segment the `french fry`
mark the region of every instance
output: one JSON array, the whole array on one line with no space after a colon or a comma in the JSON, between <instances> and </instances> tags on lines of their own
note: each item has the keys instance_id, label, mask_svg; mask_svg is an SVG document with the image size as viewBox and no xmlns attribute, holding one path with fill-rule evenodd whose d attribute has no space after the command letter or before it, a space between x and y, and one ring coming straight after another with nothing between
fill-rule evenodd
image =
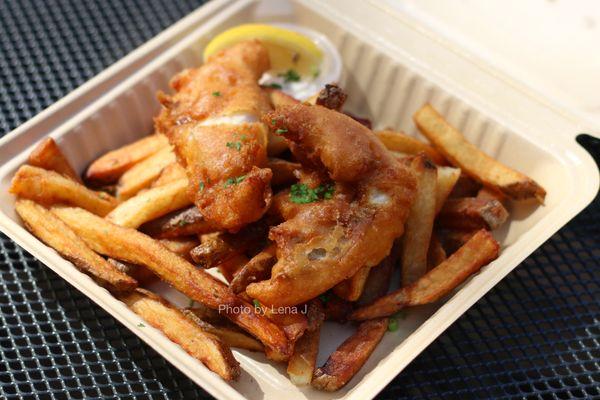
<instances>
[{"instance_id":1,"label":"french fry","mask_svg":"<svg viewBox=\"0 0 600 400\"><path fill-rule=\"evenodd\" d=\"M495 200L499 201L502 205L505 205L506 199L507 201L506 196L505 196L501 193L493 189L488 188L486 187L482 187L477 193L476 197L477 199L486 200Z\"/></svg>"},{"instance_id":2,"label":"french fry","mask_svg":"<svg viewBox=\"0 0 600 400\"><path fill-rule=\"evenodd\" d=\"M220 316L210 321L205 320L203 317L205 314L204 310L200 308L191 308L183 310L183 313L195 323L203 330L217 336L225 343L231 347L244 349L252 351L263 351L263 347L261 343L252 337L248 335L235 325L230 322L225 318Z\"/></svg>"},{"instance_id":3,"label":"french fry","mask_svg":"<svg viewBox=\"0 0 600 400\"><path fill-rule=\"evenodd\" d=\"M86 172L86 180L107 183L116 182L130 167L147 158L164 148L169 146L168 139L163 135L159 134L155 134L143 138L130 144L109 152L94 161L88 168Z\"/></svg>"},{"instance_id":4,"label":"french fry","mask_svg":"<svg viewBox=\"0 0 600 400\"><path fill-rule=\"evenodd\" d=\"M206 234L214 231L214 229L204 218L199 209L194 205L184 209L174 211L164 216L146 223L140 226L140 230L155 238L174 238L183 236L187 236L195 234Z\"/></svg>"},{"instance_id":5,"label":"french fry","mask_svg":"<svg viewBox=\"0 0 600 400\"><path fill-rule=\"evenodd\" d=\"M321 325L324 319L324 312L320 300L314 300L309 303L307 312L308 324L306 331L303 336L299 338L294 347L294 351L288 363L287 372L293 384L298 386L309 385L312 379L316 363L319 346Z\"/></svg>"},{"instance_id":6,"label":"french fry","mask_svg":"<svg viewBox=\"0 0 600 400\"><path fill-rule=\"evenodd\" d=\"M199 244L199 240L194 236L189 236L187 237L182 237L167 239L160 239L159 242L168 249L174 253L187 260L191 262L190 251Z\"/></svg>"},{"instance_id":7,"label":"french fry","mask_svg":"<svg viewBox=\"0 0 600 400\"><path fill-rule=\"evenodd\" d=\"M324 307L325 317L326 321L334 321L342 323L346 322L348 317L353 310L353 303L347 301L340 298L334 294L328 292L318 297L322 302Z\"/></svg>"},{"instance_id":8,"label":"french fry","mask_svg":"<svg viewBox=\"0 0 600 400\"><path fill-rule=\"evenodd\" d=\"M120 261L110 257L105 260L113 266L118 270L123 273L131 277L137 281L140 286L147 285L157 280L158 278L154 273L145 267L126 262Z\"/></svg>"},{"instance_id":9,"label":"french fry","mask_svg":"<svg viewBox=\"0 0 600 400\"><path fill-rule=\"evenodd\" d=\"M435 216L436 198L437 172L436 167L429 163L423 155L419 155L410 160L410 167L417 181L417 192L405 225L405 231L400 244L401 274L401 282L403 286L409 285L426 273L427 269L427 254Z\"/></svg>"},{"instance_id":10,"label":"french fry","mask_svg":"<svg viewBox=\"0 0 600 400\"><path fill-rule=\"evenodd\" d=\"M27 163L30 165L44 169L54 171L79 183L83 183L81 179L64 155L52 137L48 137L40 142L30 154Z\"/></svg>"},{"instance_id":11,"label":"french fry","mask_svg":"<svg viewBox=\"0 0 600 400\"><path fill-rule=\"evenodd\" d=\"M542 187L529 177L508 167L484 153L468 142L460 132L449 124L431 105L427 104L416 113L413 118L418 128L441 153L454 165L460 167L463 171L476 180L487 186L492 187L515 200L534 198L540 203L544 202L546 192Z\"/></svg>"},{"instance_id":12,"label":"french fry","mask_svg":"<svg viewBox=\"0 0 600 400\"><path fill-rule=\"evenodd\" d=\"M482 187L482 185L461 171L461 173L450 194L447 198L453 198L472 197L476 196Z\"/></svg>"},{"instance_id":13,"label":"french fry","mask_svg":"<svg viewBox=\"0 0 600 400\"><path fill-rule=\"evenodd\" d=\"M284 332L280 328L263 316L256 313L253 307L240 299L231 292L225 284L170 251L153 239L134 229L121 227L79 208L63 207L53 207L52 211L69 226L96 252L117 259L145 266L151 270L163 280L190 298L211 308L216 309L222 308L225 315L233 322L257 338L281 358L289 357L291 350L290 344Z\"/></svg>"},{"instance_id":14,"label":"french fry","mask_svg":"<svg viewBox=\"0 0 600 400\"><path fill-rule=\"evenodd\" d=\"M136 164L124 173L119 179L117 187L117 200L124 201L135 195L143 189L150 187L153 182L160 176L162 171L168 166L176 161L175 155L171 147L167 147L154 154Z\"/></svg>"},{"instance_id":15,"label":"french fry","mask_svg":"<svg viewBox=\"0 0 600 400\"><path fill-rule=\"evenodd\" d=\"M295 175L294 176L294 171L301 169L301 165L298 163L292 162L278 158L270 158L268 162L268 167L272 170L273 174L271 182L272 186L285 185L295 182L297 179Z\"/></svg>"},{"instance_id":16,"label":"french fry","mask_svg":"<svg viewBox=\"0 0 600 400\"><path fill-rule=\"evenodd\" d=\"M333 291L337 296L345 300L350 301L356 301L360 297L362 293L368 277L371 270L377 267L363 266L351 277L345 280L334 286Z\"/></svg>"},{"instance_id":17,"label":"french fry","mask_svg":"<svg viewBox=\"0 0 600 400\"><path fill-rule=\"evenodd\" d=\"M439 227L464 230L472 230L482 228L493 230L502 225L508 217L508 212L499 201L494 199L488 200L477 198L459 198L455 199L449 199L441 210L437 220Z\"/></svg>"},{"instance_id":18,"label":"french fry","mask_svg":"<svg viewBox=\"0 0 600 400\"><path fill-rule=\"evenodd\" d=\"M449 196L456 184L459 178L461 173L460 169L451 167L443 167L437 167L436 199L436 205L435 209L436 215L440 212L446 200Z\"/></svg>"},{"instance_id":19,"label":"french fry","mask_svg":"<svg viewBox=\"0 0 600 400\"><path fill-rule=\"evenodd\" d=\"M355 304L359 305L364 305L372 303L376 299L385 295L389 289L394 268L397 258L392 255L387 257L377 266L371 269L368 277L366 281L361 295Z\"/></svg>"},{"instance_id":20,"label":"french fry","mask_svg":"<svg viewBox=\"0 0 600 400\"><path fill-rule=\"evenodd\" d=\"M447 257L446 252L443 247L440 241L435 233L433 233L430 241L427 258L428 270L432 269L443 262Z\"/></svg>"},{"instance_id":21,"label":"french fry","mask_svg":"<svg viewBox=\"0 0 600 400\"><path fill-rule=\"evenodd\" d=\"M58 203L64 203L80 207L98 215L104 216L110 212L117 204L116 199L106 193L93 191L75 181L60 174L54 171L50 171L36 167L27 165L22 165L13 178L9 192L18 196L32 200L47 205Z\"/></svg>"},{"instance_id":22,"label":"french fry","mask_svg":"<svg viewBox=\"0 0 600 400\"><path fill-rule=\"evenodd\" d=\"M29 231L46 244L53 248L65 258L73 263L77 268L90 275L104 286L120 291L134 289L137 285L137 281L116 268L89 248L66 224L44 207L30 200L18 199L15 205L15 209Z\"/></svg>"},{"instance_id":23,"label":"french fry","mask_svg":"<svg viewBox=\"0 0 600 400\"><path fill-rule=\"evenodd\" d=\"M161 186L168 183L182 179L187 179L187 175L184 167L177 162L173 162L164 168L161 172L157 179L152 183L151 187Z\"/></svg>"},{"instance_id":24,"label":"french fry","mask_svg":"<svg viewBox=\"0 0 600 400\"><path fill-rule=\"evenodd\" d=\"M355 310L349 317L353 320L363 320L392 315L401 309L406 307L426 304L434 302L447 294L470 276L497 257L499 252L499 245L489 232L482 229L475 234L462 247L440 264L411 285L403 287L379 299L373 303Z\"/></svg>"},{"instance_id":25,"label":"french fry","mask_svg":"<svg viewBox=\"0 0 600 400\"><path fill-rule=\"evenodd\" d=\"M240 368L229 347L216 335L202 328L165 300L150 292L142 289L119 297L129 308L145 320L150 325L160 330L172 341L178 344L192 356L200 361L209 369L228 381L236 380L240 374Z\"/></svg>"},{"instance_id":26,"label":"french fry","mask_svg":"<svg viewBox=\"0 0 600 400\"><path fill-rule=\"evenodd\" d=\"M218 264L218 268L220 272L226 280L227 282L231 282L235 275L242 269L244 265L248 263L249 259L245 254L238 253L224 261Z\"/></svg>"},{"instance_id":27,"label":"french fry","mask_svg":"<svg viewBox=\"0 0 600 400\"><path fill-rule=\"evenodd\" d=\"M276 261L275 249L276 249L274 245L270 245L256 255L247 263L242 268L232 279L230 285L230 289L235 293L240 293L244 292L248 284L269 278L272 267Z\"/></svg>"},{"instance_id":28,"label":"french fry","mask_svg":"<svg viewBox=\"0 0 600 400\"><path fill-rule=\"evenodd\" d=\"M436 235L440 241L443 247L447 254L452 254L466 243L478 230L467 230L445 229L439 229L436 231Z\"/></svg>"},{"instance_id":29,"label":"french fry","mask_svg":"<svg viewBox=\"0 0 600 400\"><path fill-rule=\"evenodd\" d=\"M388 327L388 318L380 318L362 322L358 327L356 332L342 343L329 357L324 365L316 370L313 377L311 385L319 390L330 391L335 391L346 385L365 363L383 337Z\"/></svg>"},{"instance_id":30,"label":"french fry","mask_svg":"<svg viewBox=\"0 0 600 400\"><path fill-rule=\"evenodd\" d=\"M118 225L131 228L137 228L146 222L150 221L187 206L191 203L187 191L187 179L184 179L151 189L137 195L120 204L106 216L108 220Z\"/></svg>"},{"instance_id":31,"label":"french fry","mask_svg":"<svg viewBox=\"0 0 600 400\"><path fill-rule=\"evenodd\" d=\"M374 132L376 135L382 142L388 150L405 154L416 155L423 153L433 162L438 165L446 165L447 163L443 156L432 146L402 132L387 130Z\"/></svg>"}]
</instances>

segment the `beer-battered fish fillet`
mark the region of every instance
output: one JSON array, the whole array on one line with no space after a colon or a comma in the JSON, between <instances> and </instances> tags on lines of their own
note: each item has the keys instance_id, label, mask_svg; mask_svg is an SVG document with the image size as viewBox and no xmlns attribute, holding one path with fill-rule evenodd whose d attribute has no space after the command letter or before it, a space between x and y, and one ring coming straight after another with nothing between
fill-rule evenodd
<instances>
[{"instance_id":1,"label":"beer-battered fish fillet","mask_svg":"<svg viewBox=\"0 0 600 400\"><path fill-rule=\"evenodd\" d=\"M267 167L267 128L260 120L261 115L271 109L268 95L261 90L257 82L260 77L269 67L269 58L266 48L258 41L247 41L235 45L212 56L206 64L196 69L188 69L175 76L170 84L176 92L172 95L159 94L163 109L155 121L158 131L166 135L175 147L179 162L185 166L189 180L190 196L207 220L218 230L236 231L261 217L269 206L271 195L270 181L272 173Z\"/></svg>"},{"instance_id":2,"label":"beer-battered fish fillet","mask_svg":"<svg viewBox=\"0 0 600 400\"><path fill-rule=\"evenodd\" d=\"M335 181L335 193L329 198L290 208L280 204L279 214L290 219L271 229L269 237L276 243L278 262L274 265L270 280L249 284L246 292L263 304L280 306L300 304L315 297L355 274L362 266L374 266L389 254L394 240L401 235L415 191L415 180L409 171L395 160L369 129L345 115L322 107L299 104L280 108L267 114L263 120L289 140L291 150L303 166L327 173L330 179Z\"/></svg>"}]
</instances>

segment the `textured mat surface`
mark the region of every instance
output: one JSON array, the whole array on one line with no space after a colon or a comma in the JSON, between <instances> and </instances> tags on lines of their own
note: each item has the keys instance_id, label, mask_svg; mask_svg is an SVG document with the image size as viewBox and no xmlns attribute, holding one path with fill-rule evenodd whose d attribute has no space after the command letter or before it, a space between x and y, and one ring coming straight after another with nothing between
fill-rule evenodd
<instances>
[{"instance_id":1,"label":"textured mat surface","mask_svg":"<svg viewBox=\"0 0 600 400\"><path fill-rule=\"evenodd\" d=\"M567 399L600 397L600 201L594 203L546 243L461 318L425 351L381 393L381 398L424 399L536 398ZM158 398L181 399L204 398L208 395L102 310L0 233L0 398ZM200 5L204 1L160 0L66 1L0 0L0 134L5 134L81 84ZM599 141L582 139L597 158L600 154Z\"/></svg>"}]
</instances>

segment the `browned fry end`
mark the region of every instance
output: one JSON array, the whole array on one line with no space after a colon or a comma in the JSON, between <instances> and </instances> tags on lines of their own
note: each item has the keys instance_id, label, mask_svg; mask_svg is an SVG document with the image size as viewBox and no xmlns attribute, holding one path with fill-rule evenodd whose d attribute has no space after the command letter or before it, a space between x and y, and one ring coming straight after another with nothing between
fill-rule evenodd
<instances>
[{"instance_id":1,"label":"browned fry end","mask_svg":"<svg viewBox=\"0 0 600 400\"><path fill-rule=\"evenodd\" d=\"M324 365L315 371L311 385L318 389L326 391L336 391L346 385L365 363L383 337L388 327L388 318L380 318L363 322L358 326L357 331L339 346L329 357Z\"/></svg>"},{"instance_id":2,"label":"browned fry end","mask_svg":"<svg viewBox=\"0 0 600 400\"><path fill-rule=\"evenodd\" d=\"M48 137L40 142L30 154L28 158L28 164L45 169L55 171L66 177L70 178L77 182L82 183L81 179L58 146L52 137Z\"/></svg>"}]
</instances>

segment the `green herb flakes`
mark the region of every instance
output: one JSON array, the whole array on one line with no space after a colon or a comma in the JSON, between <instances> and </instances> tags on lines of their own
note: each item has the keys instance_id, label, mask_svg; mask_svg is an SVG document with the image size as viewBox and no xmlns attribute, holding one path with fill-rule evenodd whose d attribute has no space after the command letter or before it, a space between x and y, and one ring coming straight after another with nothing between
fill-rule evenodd
<instances>
[{"instance_id":1,"label":"green herb flakes","mask_svg":"<svg viewBox=\"0 0 600 400\"><path fill-rule=\"evenodd\" d=\"M288 130L284 128L280 128L275 131L275 132L277 135L281 135L288 132Z\"/></svg>"},{"instance_id":2,"label":"green herb flakes","mask_svg":"<svg viewBox=\"0 0 600 400\"><path fill-rule=\"evenodd\" d=\"M394 318L390 318L388 324L388 331L390 332L394 332L398 330L398 321Z\"/></svg>"},{"instance_id":3,"label":"green herb flakes","mask_svg":"<svg viewBox=\"0 0 600 400\"><path fill-rule=\"evenodd\" d=\"M240 142L227 142L226 145L229 148L234 149L238 151L240 151L242 146L242 143Z\"/></svg>"},{"instance_id":4,"label":"green herb flakes","mask_svg":"<svg viewBox=\"0 0 600 400\"><path fill-rule=\"evenodd\" d=\"M260 304L259 300L255 299L252 300L254 301L252 301L255 308L260 308L261 306L261 302Z\"/></svg>"},{"instance_id":5,"label":"green herb flakes","mask_svg":"<svg viewBox=\"0 0 600 400\"><path fill-rule=\"evenodd\" d=\"M313 189L309 188L306 184L299 183L291 186L290 196L290 200L295 203L300 204L304 204L311 203L317 201L321 199L332 199L335 189L333 184L320 185Z\"/></svg>"},{"instance_id":6,"label":"green herb flakes","mask_svg":"<svg viewBox=\"0 0 600 400\"><path fill-rule=\"evenodd\" d=\"M216 92L212 92L212 96L216 97L220 97L221 96L221 92L219 91L214 91Z\"/></svg>"},{"instance_id":7,"label":"green herb flakes","mask_svg":"<svg viewBox=\"0 0 600 400\"><path fill-rule=\"evenodd\" d=\"M146 327L145 326L145 324L141 323L140 323L136 326L140 328Z\"/></svg>"},{"instance_id":8,"label":"green herb flakes","mask_svg":"<svg viewBox=\"0 0 600 400\"><path fill-rule=\"evenodd\" d=\"M299 82L301 79L300 74L299 76L298 72L293 69L289 69L284 73L280 73L278 76L282 77L286 83L293 82Z\"/></svg>"},{"instance_id":9,"label":"green herb flakes","mask_svg":"<svg viewBox=\"0 0 600 400\"><path fill-rule=\"evenodd\" d=\"M265 86L268 86L266 87L277 89L282 89L282 85L278 83L271 83Z\"/></svg>"},{"instance_id":10,"label":"green herb flakes","mask_svg":"<svg viewBox=\"0 0 600 400\"><path fill-rule=\"evenodd\" d=\"M199 191L203 191L205 188L205 184L204 182L200 182L199 185Z\"/></svg>"},{"instance_id":11,"label":"green herb flakes","mask_svg":"<svg viewBox=\"0 0 600 400\"><path fill-rule=\"evenodd\" d=\"M240 183L245 179L246 175L240 175L242 176L229 178L225 181L224 186L224 187L228 187L232 185L236 185Z\"/></svg>"},{"instance_id":12,"label":"green herb flakes","mask_svg":"<svg viewBox=\"0 0 600 400\"><path fill-rule=\"evenodd\" d=\"M319 296L319 298L323 303L327 303L331 298L331 297L330 293L326 292Z\"/></svg>"}]
</instances>

